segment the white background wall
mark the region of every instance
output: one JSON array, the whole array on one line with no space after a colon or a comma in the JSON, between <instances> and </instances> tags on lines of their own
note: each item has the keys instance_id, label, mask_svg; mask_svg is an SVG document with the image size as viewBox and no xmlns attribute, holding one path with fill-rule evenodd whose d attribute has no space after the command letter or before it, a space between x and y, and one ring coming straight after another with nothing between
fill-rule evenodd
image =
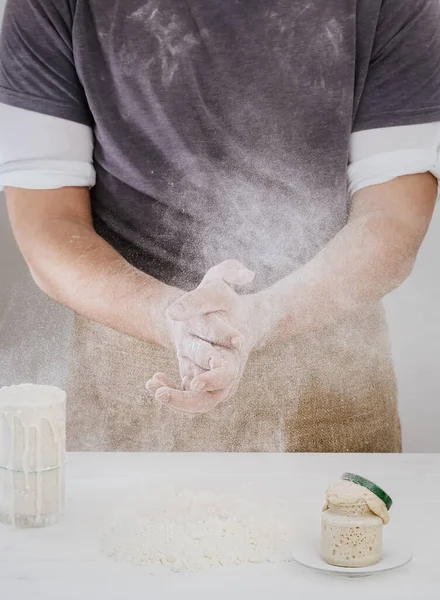
<instances>
[{"instance_id":1,"label":"white background wall","mask_svg":"<svg viewBox=\"0 0 440 600\"><path fill-rule=\"evenodd\" d=\"M405 450L411 452L440 452L440 252L440 207L436 213L431 229L422 248L416 269L411 277L401 288L386 299L393 350L399 383L401 412L404 430ZM69 311L49 300L39 291L32 281L13 239L6 215L4 198L0 193L0 386L23 382L47 383L62 386L65 382L69 343L72 319ZM4 0L0 0L0 19L4 4Z\"/></svg>"},{"instance_id":2,"label":"white background wall","mask_svg":"<svg viewBox=\"0 0 440 600\"><path fill-rule=\"evenodd\" d=\"M438 206L429 232L421 249L416 267L412 275L402 287L385 299L390 327L391 338L399 385L401 413L404 429L405 450L415 452L440 452L440 206Z\"/></svg>"}]
</instances>

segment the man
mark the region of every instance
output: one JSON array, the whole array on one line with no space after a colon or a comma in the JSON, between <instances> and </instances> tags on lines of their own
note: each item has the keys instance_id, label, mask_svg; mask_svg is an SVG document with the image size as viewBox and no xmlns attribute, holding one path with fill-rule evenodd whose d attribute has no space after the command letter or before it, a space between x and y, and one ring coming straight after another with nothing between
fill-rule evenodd
<instances>
[{"instance_id":1,"label":"man","mask_svg":"<svg viewBox=\"0 0 440 600\"><path fill-rule=\"evenodd\" d=\"M1 175L15 236L38 286L53 298L76 311L69 395L68 437L70 450L228 451L401 451L401 437L394 376L380 299L409 276L433 212L437 191L440 104L440 6L438 0L339 0L293 1L129 0L12 0L6 6L0 50Z\"/></svg>"}]
</instances>

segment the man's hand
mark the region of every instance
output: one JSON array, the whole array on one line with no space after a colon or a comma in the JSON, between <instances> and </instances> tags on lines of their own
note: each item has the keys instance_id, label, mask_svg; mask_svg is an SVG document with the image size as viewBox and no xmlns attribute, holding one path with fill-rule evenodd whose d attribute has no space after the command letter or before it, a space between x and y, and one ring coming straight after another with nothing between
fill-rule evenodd
<instances>
[{"instance_id":1,"label":"man's hand","mask_svg":"<svg viewBox=\"0 0 440 600\"><path fill-rule=\"evenodd\" d=\"M170 307L168 314L178 323L207 317L211 313L219 316L240 333L241 347L225 354L225 364L202 373L196 372L189 390L177 391L162 374L158 374L150 384L157 397L175 408L189 412L207 412L226 399L235 391L251 350L267 342L281 342L294 336L333 325L351 313L361 311L401 284L410 273L431 219L437 194L437 181L429 173L398 178L390 182L361 190L354 197L348 223L315 258L298 270L265 290L251 296L238 296L224 281L208 278L200 288L183 296ZM216 344L215 328L211 327L206 341ZM190 391L204 383L204 392ZM218 390L218 386L229 383L229 387Z\"/></svg>"},{"instance_id":2,"label":"man's hand","mask_svg":"<svg viewBox=\"0 0 440 600\"><path fill-rule=\"evenodd\" d=\"M192 413L201 413L208 412L232 396L237 389L245 368L251 350L261 342L264 330L262 315L257 315L256 310L255 296L250 295L240 296L229 286L234 285L245 285L253 280L254 274L237 261L229 260L215 267L209 271L197 289L184 295L175 303L170 306L167 312L175 338L182 381L182 389L178 389L164 374L158 373L146 384L149 391L154 394L157 400L177 410Z\"/></svg>"}]
</instances>

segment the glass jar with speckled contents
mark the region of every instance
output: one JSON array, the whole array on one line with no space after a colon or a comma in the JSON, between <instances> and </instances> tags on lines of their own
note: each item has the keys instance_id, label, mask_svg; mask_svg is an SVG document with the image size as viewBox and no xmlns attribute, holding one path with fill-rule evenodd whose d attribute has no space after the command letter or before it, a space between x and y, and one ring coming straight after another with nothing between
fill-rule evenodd
<instances>
[{"instance_id":1,"label":"glass jar with speckled contents","mask_svg":"<svg viewBox=\"0 0 440 600\"><path fill-rule=\"evenodd\" d=\"M328 564L344 567L363 567L375 565L382 560L383 532L383 522L381 518L372 513L366 502L361 503L335 506L330 505L328 509L322 515L322 557Z\"/></svg>"},{"instance_id":2,"label":"glass jar with speckled contents","mask_svg":"<svg viewBox=\"0 0 440 600\"><path fill-rule=\"evenodd\" d=\"M388 509L391 505L392 501L382 490L370 482L357 476L351 476L352 479L336 482L329 487L326 494L326 503L322 516L322 543L321 552L323 560L329 564L336 566L358 568L372 566L380 562L383 556L383 526L389 522Z\"/></svg>"}]
</instances>

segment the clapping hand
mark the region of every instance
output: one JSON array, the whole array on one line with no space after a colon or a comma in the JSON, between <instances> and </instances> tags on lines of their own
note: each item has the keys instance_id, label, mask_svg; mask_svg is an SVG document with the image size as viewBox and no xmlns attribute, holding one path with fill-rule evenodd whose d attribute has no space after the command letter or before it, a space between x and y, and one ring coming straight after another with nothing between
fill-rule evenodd
<instances>
[{"instance_id":1,"label":"clapping hand","mask_svg":"<svg viewBox=\"0 0 440 600\"><path fill-rule=\"evenodd\" d=\"M246 285L253 280L254 274L237 261L228 260L209 270L199 286L195 290L184 295L167 309L167 318L177 354L182 385L178 386L162 373L157 373L147 384L147 389L155 396L156 400L175 410L192 414L209 412L221 403L229 399L237 390L251 350L260 343L263 335L263 315L256 301L257 295L238 295L230 285Z\"/></svg>"}]
</instances>

